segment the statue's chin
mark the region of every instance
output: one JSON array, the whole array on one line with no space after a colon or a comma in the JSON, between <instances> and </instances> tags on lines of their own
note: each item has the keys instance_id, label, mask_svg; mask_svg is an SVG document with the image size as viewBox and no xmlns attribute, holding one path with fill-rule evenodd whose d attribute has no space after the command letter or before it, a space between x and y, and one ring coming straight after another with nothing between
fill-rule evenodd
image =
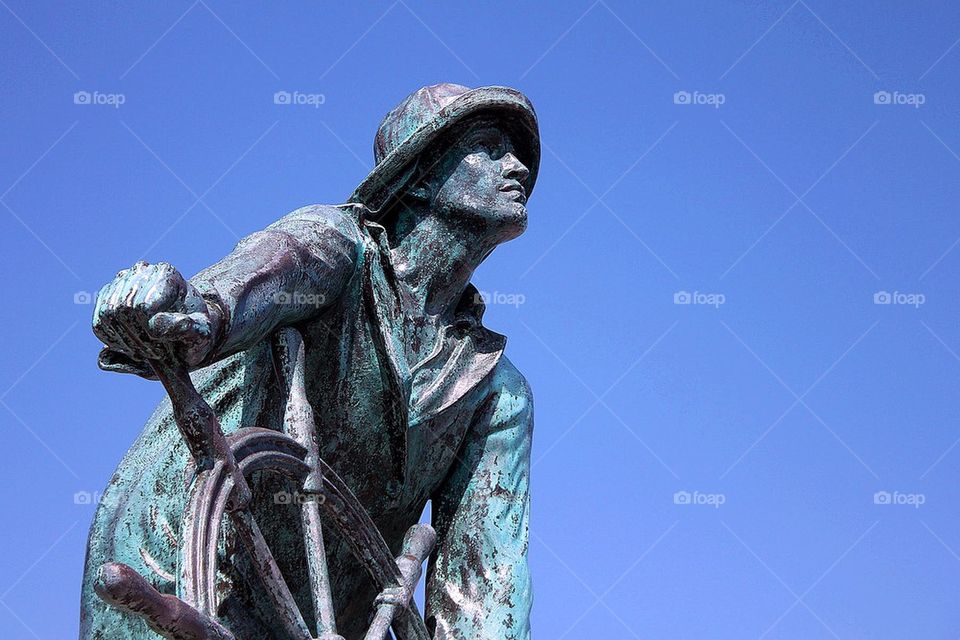
<instances>
[{"instance_id":1,"label":"statue's chin","mask_svg":"<svg viewBox=\"0 0 960 640\"><path fill-rule=\"evenodd\" d=\"M527 211L524 204L517 202L511 202L488 208L476 208L458 211L454 214L448 213L441 214L462 232L470 230L481 235L485 244L501 244L520 236L527 228Z\"/></svg>"},{"instance_id":2,"label":"statue's chin","mask_svg":"<svg viewBox=\"0 0 960 640\"><path fill-rule=\"evenodd\" d=\"M505 223L505 230L507 234L505 241L513 239L521 235L526 230L528 221L527 210L524 204L518 202L513 205Z\"/></svg>"}]
</instances>

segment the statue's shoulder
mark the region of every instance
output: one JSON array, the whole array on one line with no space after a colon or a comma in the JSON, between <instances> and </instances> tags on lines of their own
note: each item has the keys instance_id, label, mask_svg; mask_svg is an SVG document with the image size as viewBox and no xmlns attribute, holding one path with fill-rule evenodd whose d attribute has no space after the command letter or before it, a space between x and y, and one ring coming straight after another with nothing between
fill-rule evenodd
<instances>
[{"instance_id":1,"label":"statue's shoulder","mask_svg":"<svg viewBox=\"0 0 960 640\"><path fill-rule=\"evenodd\" d=\"M494 372L492 383L496 389L513 397L527 401L532 402L533 394L529 383L524 375L510 359L504 355L500 359Z\"/></svg>"},{"instance_id":2,"label":"statue's shoulder","mask_svg":"<svg viewBox=\"0 0 960 640\"><path fill-rule=\"evenodd\" d=\"M487 429L494 431L506 428L518 428L523 431L532 428L533 420L533 392L526 378L506 356L502 356L490 377L489 393L485 412L489 418Z\"/></svg>"},{"instance_id":3,"label":"statue's shoulder","mask_svg":"<svg viewBox=\"0 0 960 640\"><path fill-rule=\"evenodd\" d=\"M272 224L266 229L285 231L303 239L345 240L354 243L361 243L363 239L362 223L363 215L363 207L355 204L334 205L314 204L299 208L287 214Z\"/></svg>"}]
</instances>

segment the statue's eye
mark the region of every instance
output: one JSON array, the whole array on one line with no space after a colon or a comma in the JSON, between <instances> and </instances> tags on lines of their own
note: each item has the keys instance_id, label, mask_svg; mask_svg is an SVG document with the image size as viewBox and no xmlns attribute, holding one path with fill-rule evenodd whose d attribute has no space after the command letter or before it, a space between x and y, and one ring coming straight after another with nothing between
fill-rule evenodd
<instances>
[{"instance_id":1,"label":"statue's eye","mask_svg":"<svg viewBox=\"0 0 960 640\"><path fill-rule=\"evenodd\" d=\"M491 140L487 140L482 143L482 148L487 152L491 159L497 159L503 155L502 152L501 145L496 141Z\"/></svg>"},{"instance_id":2,"label":"statue's eye","mask_svg":"<svg viewBox=\"0 0 960 640\"><path fill-rule=\"evenodd\" d=\"M500 158L504 153L502 141L494 134L485 134L477 135L472 141L472 146L476 151L486 153L490 158L495 160Z\"/></svg>"}]
</instances>

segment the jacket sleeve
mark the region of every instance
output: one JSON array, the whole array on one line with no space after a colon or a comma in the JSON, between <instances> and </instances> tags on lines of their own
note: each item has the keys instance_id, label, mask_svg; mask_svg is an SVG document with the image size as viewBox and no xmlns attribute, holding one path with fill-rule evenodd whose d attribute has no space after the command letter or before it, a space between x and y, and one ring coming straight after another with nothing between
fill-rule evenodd
<instances>
[{"instance_id":1,"label":"jacket sleeve","mask_svg":"<svg viewBox=\"0 0 960 640\"><path fill-rule=\"evenodd\" d=\"M336 302L356 270L363 247L362 237L352 210L332 206L311 206L294 211L265 229L242 239L230 254L189 280L209 303L218 307L225 321L214 348L198 369L250 348L271 334L276 328L294 323L319 314ZM100 355L100 368L152 378L154 374L146 363L133 360L121 353L106 349Z\"/></svg>"},{"instance_id":2,"label":"jacket sleeve","mask_svg":"<svg viewBox=\"0 0 960 640\"><path fill-rule=\"evenodd\" d=\"M295 323L321 313L338 299L355 271L362 248L360 233L349 212L336 207L314 206L295 211L263 230L244 238L228 256L190 279L202 295L220 306L227 318L227 326L215 351L208 360L212 362L251 347L269 335L278 327Z\"/></svg>"},{"instance_id":3,"label":"jacket sleeve","mask_svg":"<svg viewBox=\"0 0 960 640\"><path fill-rule=\"evenodd\" d=\"M529 640L532 596L528 558L529 478L533 419L532 394L523 376L504 358L493 375L491 394L475 416L455 466L441 488L433 497L433 523L438 535L437 548L431 560L427 589L427 620L437 640Z\"/></svg>"}]
</instances>

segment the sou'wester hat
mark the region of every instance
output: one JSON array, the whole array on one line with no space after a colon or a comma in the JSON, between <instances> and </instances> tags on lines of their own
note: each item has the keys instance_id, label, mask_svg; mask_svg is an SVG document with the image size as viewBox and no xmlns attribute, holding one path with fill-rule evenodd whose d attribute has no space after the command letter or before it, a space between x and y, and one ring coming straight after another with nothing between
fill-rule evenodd
<instances>
[{"instance_id":1,"label":"sou'wester hat","mask_svg":"<svg viewBox=\"0 0 960 640\"><path fill-rule=\"evenodd\" d=\"M536 114L528 98L518 91L507 87L489 86L472 89L458 84L443 83L421 88L410 95L384 117L379 127L374 144L375 167L356 189L349 200L364 205L372 211L371 217L377 218L381 209L398 194L415 172L418 157L433 144L449 133L453 127L475 116L489 117L509 135L518 159L528 168L529 174L523 185L528 196L532 191L537 175L540 157L540 141Z\"/></svg>"}]
</instances>

